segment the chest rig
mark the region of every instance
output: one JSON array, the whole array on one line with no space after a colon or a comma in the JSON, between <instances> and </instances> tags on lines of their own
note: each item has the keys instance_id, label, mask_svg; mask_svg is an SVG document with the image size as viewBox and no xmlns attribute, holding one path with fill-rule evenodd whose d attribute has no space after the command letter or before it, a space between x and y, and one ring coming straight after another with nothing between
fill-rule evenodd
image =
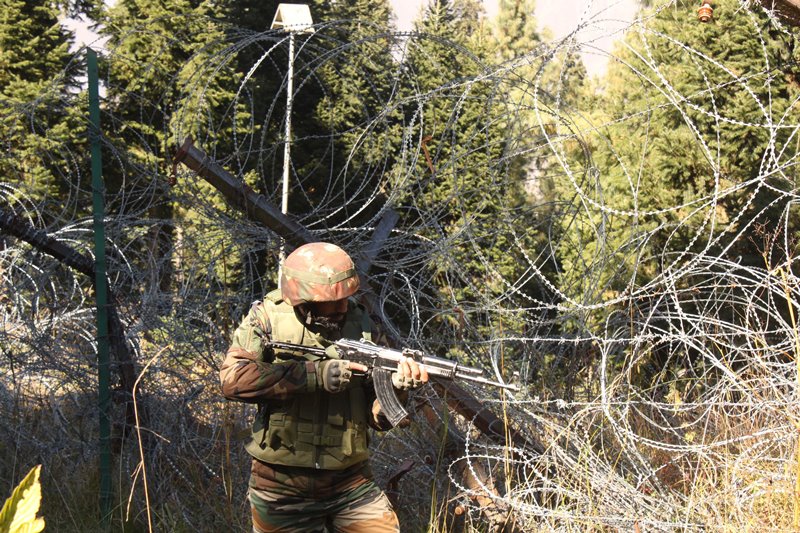
<instances>
[{"instance_id":1,"label":"chest rig","mask_svg":"<svg viewBox=\"0 0 800 533\"><path fill-rule=\"evenodd\" d=\"M368 456L367 427L368 407L363 376L352 376L350 388L334 395L321 388L310 393L296 394L282 400L271 400L261 405L252 428L252 437L246 449L254 457L266 463L331 470L340 470L366 460ZM283 301L279 290L269 293L260 307L271 327L270 339L276 341L326 349L332 342L309 330L296 316L294 308ZM371 321L362 307L350 302L342 334L343 338L358 339L371 337ZM320 360L320 356L288 350L274 349L274 363Z\"/></svg>"}]
</instances>

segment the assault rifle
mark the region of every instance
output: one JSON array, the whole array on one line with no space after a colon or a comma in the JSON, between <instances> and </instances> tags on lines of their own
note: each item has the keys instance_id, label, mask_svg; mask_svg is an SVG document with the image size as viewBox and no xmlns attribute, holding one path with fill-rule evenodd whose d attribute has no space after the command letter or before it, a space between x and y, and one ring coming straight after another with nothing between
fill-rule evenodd
<instances>
[{"instance_id":1,"label":"assault rifle","mask_svg":"<svg viewBox=\"0 0 800 533\"><path fill-rule=\"evenodd\" d=\"M410 358L424 365L429 375L452 380L464 380L503 388L516 391L518 386L490 380L485 378L481 369L471 367L443 358L424 354L422 351L406 348L398 350L376 345L365 340L357 341L349 339L341 339L336 341L327 349L280 342L270 342L271 347L311 354L326 358L333 357L330 350L333 349L336 357L362 364L368 367L374 383L376 394L385 415L394 427L409 415L395 395L391 377L402 357Z\"/></svg>"}]
</instances>

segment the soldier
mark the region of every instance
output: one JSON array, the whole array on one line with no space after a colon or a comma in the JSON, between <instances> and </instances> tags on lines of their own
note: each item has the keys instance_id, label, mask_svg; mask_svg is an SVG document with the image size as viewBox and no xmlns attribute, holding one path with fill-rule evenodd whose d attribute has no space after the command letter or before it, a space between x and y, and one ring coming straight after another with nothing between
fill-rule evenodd
<instances>
[{"instance_id":1,"label":"soldier","mask_svg":"<svg viewBox=\"0 0 800 533\"><path fill-rule=\"evenodd\" d=\"M254 533L335 531L340 532L399 532L399 522L386 496L374 482L368 461L368 426L384 432L392 426L383 415L372 384L362 374L368 368L358 363L269 347L269 340L325 348L339 338L374 340L376 333L367 312L351 299L360 286L352 259L340 247L322 242L303 245L286 258L282 271L280 289L269 293L262 302L256 302L235 333L220 371L223 395L228 399L259 404L247 450L253 457L249 493ZM410 359L401 361L392 381L399 391L417 387L429 380L425 367Z\"/></svg>"}]
</instances>

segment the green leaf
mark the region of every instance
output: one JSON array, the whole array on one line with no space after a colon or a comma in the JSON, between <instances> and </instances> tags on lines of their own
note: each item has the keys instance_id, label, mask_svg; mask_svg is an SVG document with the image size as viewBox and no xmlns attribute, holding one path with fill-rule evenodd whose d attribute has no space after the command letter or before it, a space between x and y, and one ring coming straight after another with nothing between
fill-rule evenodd
<instances>
[{"instance_id":1,"label":"green leaf","mask_svg":"<svg viewBox=\"0 0 800 533\"><path fill-rule=\"evenodd\" d=\"M38 465L32 469L15 489L12 494L6 501L0 513L0 533L37 533L44 530L45 524L44 519L36 516L40 506L41 498L41 486L39 480L41 465Z\"/></svg>"}]
</instances>

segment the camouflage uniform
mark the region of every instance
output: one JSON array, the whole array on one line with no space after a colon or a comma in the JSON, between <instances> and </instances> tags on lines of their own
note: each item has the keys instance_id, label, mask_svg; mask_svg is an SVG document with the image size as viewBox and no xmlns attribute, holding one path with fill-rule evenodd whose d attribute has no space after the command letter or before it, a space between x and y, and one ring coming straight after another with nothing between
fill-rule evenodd
<instances>
[{"instance_id":1,"label":"camouflage uniform","mask_svg":"<svg viewBox=\"0 0 800 533\"><path fill-rule=\"evenodd\" d=\"M254 533L267 533L283 531L300 532L323 532L327 526L328 531L355 533L395 533L399 531L399 522L386 496L372 480L372 475L367 461L343 470L311 470L304 472L300 469L267 464L254 459L250 485L250 498Z\"/></svg>"},{"instance_id":2,"label":"camouflage uniform","mask_svg":"<svg viewBox=\"0 0 800 533\"><path fill-rule=\"evenodd\" d=\"M307 323L294 306L304 302L347 298L359 287L352 264L336 263L344 252L327 248L320 252L332 252L326 257L319 258L320 246L333 246L316 243L299 248L286 259L281 291L273 291L261 302L257 302L237 329L220 371L223 394L230 399L260 404L248 450L253 457L249 496L255 533L280 531L297 532L339 531L344 532L399 532L398 520L386 497L373 481L367 458L366 424L378 430L390 429L390 425L377 409L373 385L362 378L353 377L348 390L334 394L325 391L318 382L317 363L312 356L274 350L268 346L270 339L324 347L336 339L336 335ZM372 324L363 309L350 300L342 335L351 339L371 334ZM295 282L304 272L312 269L313 283Z\"/></svg>"}]
</instances>

